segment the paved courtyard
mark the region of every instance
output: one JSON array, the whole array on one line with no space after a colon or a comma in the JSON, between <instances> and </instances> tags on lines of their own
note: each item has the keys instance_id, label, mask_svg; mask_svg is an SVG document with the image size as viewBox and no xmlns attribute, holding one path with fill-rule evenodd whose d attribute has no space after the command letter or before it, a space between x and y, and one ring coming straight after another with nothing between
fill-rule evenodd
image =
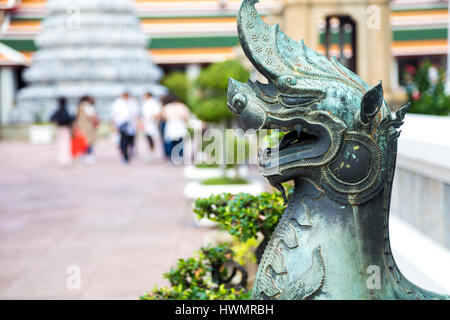
<instances>
[{"instance_id":1,"label":"paved courtyard","mask_svg":"<svg viewBox=\"0 0 450 320\"><path fill-rule=\"evenodd\" d=\"M56 166L55 159L56 149L51 145L31 145L26 142L0 141L0 299L7 299L138 299L139 295L157 285L167 284L161 277L181 257L187 257L205 243L205 239L212 231L194 226L192 212L182 195L185 182L182 176L182 169L165 162L150 162L142 140L138 158L128 166L121 163L115 146L109 140L101 140L96 145L97 163L89 165L77 163L70 168L63 169ZM67 268L74 265L81 268L81 290L68 290L67 283L69 276Z\"/></svg>"},{"instance_id":2,"label":"paved courtyard","mask_svg":"<svg viewBox=\"0 0 450 320\"><path fill-rule=\"evenodd\" d=\"M136 299L155 285L166 285L161 275L176 264L178 258L191 256L200 246L207 244L216 231L195 226L192 211L181 193L186 182L182 175L182 168L165 162L149 162L145 141L140 139L138 157L129 165L122 164L114 144L107 140L101 140L96 144L97 163L91 165L79 163L64 169L57 167L55 157L56 151L53 145L31 145L26 142L0 141L0 299ZM439 273L450 260L448 251L437 250L435 245L424 246L429 240L419 241L422 236L409 230L399 218L392 217L390 227L394 255L403 273L411 280L426 289L448 293L449 283L448 272ZM69 290L66 284L71 278L67 271L70 266L79 266L81 273L81 290ZM430 266L427 270L422 264L425 260Z\"/></svg>"}]
</instances>

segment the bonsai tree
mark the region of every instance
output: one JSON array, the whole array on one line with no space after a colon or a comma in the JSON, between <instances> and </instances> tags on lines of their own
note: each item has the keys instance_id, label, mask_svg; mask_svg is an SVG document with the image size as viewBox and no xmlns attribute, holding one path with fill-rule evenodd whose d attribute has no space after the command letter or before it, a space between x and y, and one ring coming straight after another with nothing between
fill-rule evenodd
<instances>
[{"instance_id":1,"label":"bonsai tree","mask_svg":"<svg viewBox=\"0 0 450 320\"><path fill-rule=\"evenodd\" d=\"M218 195L213 195L208 198L201 198L196 201L194 205L194 211L200 219L207 218L215 222L240 242L245 242L250 239L256 239L259 233L263 234L263 239L260 243L255 252L258 263L262 257L265 248L274 230L286 207L286 202L282 195L278 192L271 193L265 192L258 195L253 195L245 193L240 193L236 195L225 193ZM292 193L292 186L286 185L288 195Z\"/></svg>"},{"instance_id":2,"label":"bonsai tree","mask_svg":"<svg viewBox=\"0 0 450 320\"><path fill-rule=\"evenodd\" d=\"M170 287L155 288L151 291L141 296L141 300L246 300L250 299L250 294L245 287L247 280L247 273L245 269L233 260L233 253L228 244L222 244L215 247L211 247L201 248L199 252L193 257L186 259L179 259L177 266L173 268L162 276L169 281ZM231 284L237 272L241 272L241 281L237 284Z\"/></svg>"},{"instance_id":3,"label":"bonsai tree","mask_svg":"<svg viewBox=\"0 0 450 320\"><path fill-rule=\"evenodd\" d=\"M179 259L178 264L162 276L170 282L170 287L156 288L140 297L145 300L213 300L223 299L232 300L250 300L250 292L247 291L249 275L244 266L248 266L246 261L255 259L259 263L269 239L273 232L286 207L287 199L279 192L270 193L266 192L257 195L253 195L245 193L234 195L226 193L198 199L194 206L194 212L201 218L207 218L218 223L220 227L234 237L232 244L225 243L200 249L195 256L187 259ZM284 184L287 194L291 195L293 191L292 185ZM257 239L259 233L263 234L263 238L259 245ZM240 277L234 277L240 273ZM256 250L252 252L255 246Z\"/></svg>"}]
</instances>

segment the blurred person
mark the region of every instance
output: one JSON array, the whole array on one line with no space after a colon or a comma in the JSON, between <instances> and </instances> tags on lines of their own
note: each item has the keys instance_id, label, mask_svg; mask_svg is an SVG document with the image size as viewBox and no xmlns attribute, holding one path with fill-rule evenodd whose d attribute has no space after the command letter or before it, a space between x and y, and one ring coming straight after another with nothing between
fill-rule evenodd
<instances>
[{"instance_id":1,"label":"blurred person","mask_svg":"<svg viewBox=\"0 0 450 320\"><path fill-rule=\"evenodd\" d=\"M159 148L157 147L163 143L160 138L159 129L159 122L161 115L162 108L161 103L157 98L153 97L151 93L147 91L143 96L142 114L141 115L143 123L145 135L146 135L149 146L152 153L158 152Z\"/></svg>"},{"instance_id":2,"label":"blurred person","mask_svg":"<svg viewBox=\"0 0 450 320\"><path fill-rule=\"evenodd\" d=\"M181 102L179 100L176 95L171 93L165 97L164 96L163 102L164 106L161 113L162 118L165 122L164 139L168 144L168 158L170 159L172 153L175 146L182 142L187 133L187 123L190 116L190 112L187 106ZM179 155L183 158L183 148L181 148Z\"/></svg>"},{"instance_id":3,"label":"blurred person","mask_svg":"<svg viewBox=\"0 0 450 320\"><path fill-rule=\"evenodd\" d=\"M164 138L165 134L165 130L166 124L165 119L160 116L159 126L161 137L163 137L162 142L163 144L164 154L167 159L170 159L170 143L167 142ZM162 105L161 114L162 116L162 111L164 108L164 102L162 102Z\"/></svg>"},{"instance_id":4,"label":"blurred person","mask_svg":"<svg viewBox=\"0 0 450 320\"><path fill-rule=\"evenodd\" d=\"M135 137L139 120L139 109L137 101L132 97L128 91L124 91L119 98L116 99L112 106L111 117L113 124L120 135L120 140L119 145L123 160L124 163L128 163L134 151L134 147Z\"/></svg>"},{"instance_id":5,"label":"blurred person","mask_svg":"<svg viewBox=\"0 0 450 320\"><path fill-rule=\"evenodd\" d=\"M432 87L435 87L437 83L438 83L440 79L440 75L438 67L434 64L433 64L429 67L428 72L428 77Z\"/></svg>"},{"instance_id":6,"label":"blurred person","mask_svg":"<svg viewBox=\"0 0 450 320\"><path fill-rule=\"evenodd\" d=\"M71 132L72 126L74 119L69 113L67 109L67 100L62 97L58 99L58 107L51 117L51 121L57 126L56 142L57 146L57 155L58 163L62 166L66 166L70 165L72 160L71 152L71 140L72 136Z\"/></svg>"},{"instance_id":7,"label":"blurred person","mask_svg":"<svg viewBox=\"0 0 450 320\"><path fill-rule=\"evenodd\" d=\"M95 163L95 157L93 154L93 145L95 141L96 133L96 129L99 123L96 111L94 105L95 101L93 97L85 96L80 99L76 116L75 125L86 138L88 146L83 157L83 161L87 163Z\"/></svg>"}]
</instances>

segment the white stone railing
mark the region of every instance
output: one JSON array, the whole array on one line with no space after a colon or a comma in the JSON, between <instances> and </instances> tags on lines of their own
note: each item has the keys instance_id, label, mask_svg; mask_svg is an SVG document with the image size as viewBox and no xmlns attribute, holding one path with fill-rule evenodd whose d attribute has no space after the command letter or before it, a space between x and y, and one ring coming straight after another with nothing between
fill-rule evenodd
<instances>
[{"instance_id":1,"label":"white stone railing","mask_svg":"<svg viewBox=\"0 0 450 320\"><path fill-rule=\"evenodd\" d=\"M450 294L450 274L446 271L450 270L450 117L443 117L407 114L402 129L402 133L399 139L397 165L392 194L390 229L393 254L401 270L410 280L427 289Z\"/></svg>"},{"instance_id":2,"label":"white stone railing","mask_svg":"<svg viewBox=\"0 0 450 320\"><path fill-rule=\"evenodd\" d=\"M397 168L394 183L392 201L392 212L400 217L436 241L450 249L450 117L442 117L407 114L403 125L398 147Z\"/></svg>"},{"instance_id":3,"label":"white stone railing","mask_svg":"<svg viewBox=\"0 0 450 320\"><path fill-rule=\"evenodd\" d=\"M450 117L418 115L412 114L406 114L405 123L401 128L402 132L399 139L398 152L398 167L404 169L420 174L431 179L445 183L450 185Z\"/></svg>"}]
</instances>

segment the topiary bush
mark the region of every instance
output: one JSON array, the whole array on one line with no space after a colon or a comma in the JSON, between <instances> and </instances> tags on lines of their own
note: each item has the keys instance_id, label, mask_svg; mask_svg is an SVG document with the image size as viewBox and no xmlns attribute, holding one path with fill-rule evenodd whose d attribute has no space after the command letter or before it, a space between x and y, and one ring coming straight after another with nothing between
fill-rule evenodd
<instances>
[{"instance_id":1,"label":"topiary bush","mask_svg":"<svg viewBox=\"0 0 450 320\"><path fill-rule=\"evenodd\" d=\"M226 104L226 96L222 95L220 96L211 96L209 97L205 96L199 99L194 99L192 106L192 111L200 120L211 123L217 123L231 119L232 115Z\"/></svg>"},{"instance_id":2,"label":"topiary bush","mask_svg":"<svg viewBox=\"0 0 450 320\"><path fill-rule=\"evenodd\" d=\"M226 93L228 89L228 84L229 78L233 78L239 81L244 82L249 78L249 73L239 61L235 60L229 60L221 62L212 64L209 67L205 68L198 78L196 82L200 89L207 91L225 92Z\"/></svg>"},{"instance_id":3,"label":"topiary bush","mask_svg":"<svg viewBox=\"0 0 450 320\"><path fill-rule=\"evenodd\" d=\"M232 60L212 64L203 70L195 82L196 94L193 100L193 105L192 112L201 120L213 123L217 123L229 120L233 117L227 106L227 94L228 80L230 77L240 81L246 81L249 77L249 72L238 61Z\"/></svg>"},{"instance_id":4,"label":"topiary bush","mask_svg":"<svg viewBox=\"0 0 450 320\"><path fill-rule=\"evenodd\" d=\"M163 79L161 83L177 96L183 103L189 106L188 101L189 80L185 72L175 71L167 74Z\"/></svg>"},{"instance_id":5,"label":"topiary bush","mask_svg":"<svg viewBox=\"0 0 450 320\"><path fill-rule=\"evenodd\" d=\"M196 256L186 259L179 259L176 267L163 275L165 279L169 280L170 287L155 288L151 291L141 296L141 300L246 300L250 299L250 294L244 287L246 280L245 270L233 260L233 253L228 244L223 244L218 246L202 248L197 252ZM241 283L232 286L231 281L235 274L237 269L243 273ZM227 264L232 267L230 272Z\"/></svg>"}]
</instances>

